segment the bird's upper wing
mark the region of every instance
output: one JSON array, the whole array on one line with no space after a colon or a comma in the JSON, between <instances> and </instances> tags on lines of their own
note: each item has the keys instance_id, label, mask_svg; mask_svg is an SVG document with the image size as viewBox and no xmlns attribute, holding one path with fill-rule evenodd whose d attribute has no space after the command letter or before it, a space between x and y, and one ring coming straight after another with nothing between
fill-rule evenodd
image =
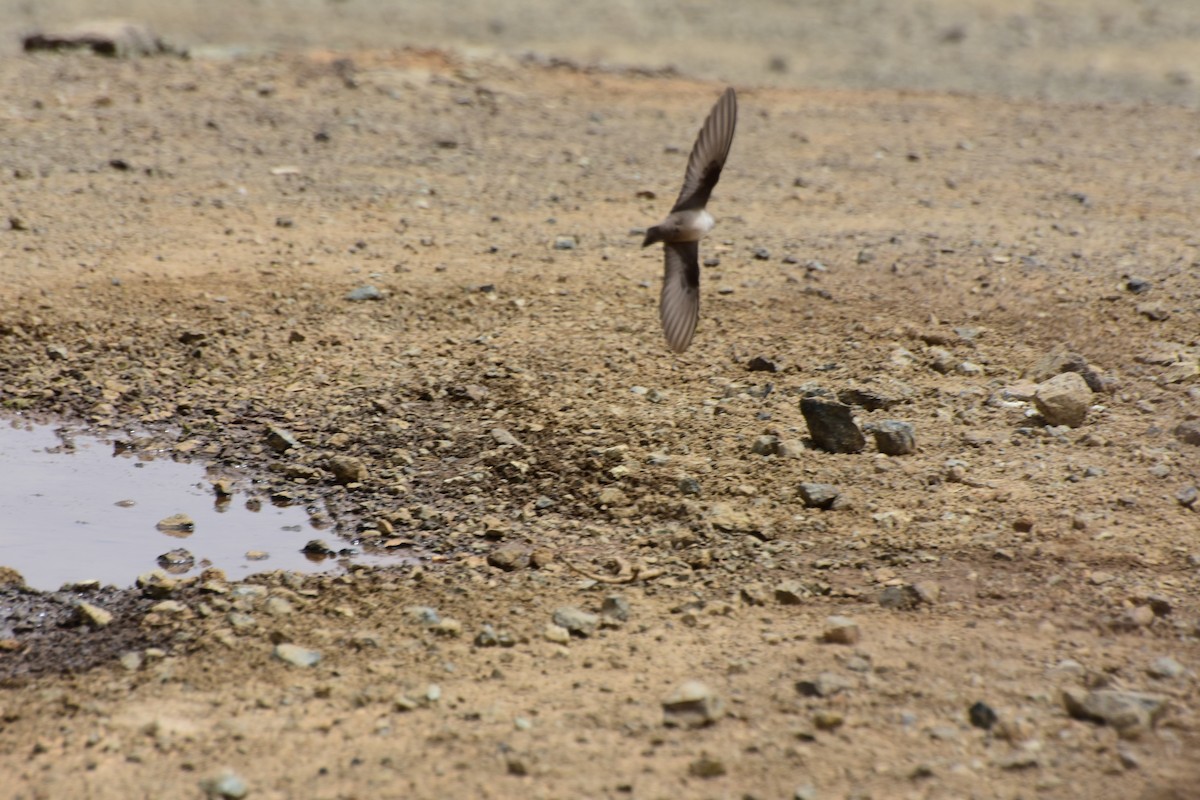
<instances>
[{"instance_id":1,"label":"bird's upper wing","mask_svg":"<svg viewBox=\"0 0 1200 800\"><path fill-rule=\"evenodd\" d=\"M689 158L683 186L678 199L672 211L704 209L718 180L729 151L734 134L737 116L737 102L733 87L726 90L713 107L699 133Z\"/></svg>"},{"instance_id":2,"label":"bird's upper wing","mask_svg":"<svg viewBox=\"0 0 1200 800\"><path fill-rule=\"evenodd\" d=\"M660 317L664 333L669 346L676 352L683 352L691 343L699 316L699 290L700 274L698 258L698 241L686 242L669 242L664 244L665 269L660 302Z\"/></svg>"}]
</instances>

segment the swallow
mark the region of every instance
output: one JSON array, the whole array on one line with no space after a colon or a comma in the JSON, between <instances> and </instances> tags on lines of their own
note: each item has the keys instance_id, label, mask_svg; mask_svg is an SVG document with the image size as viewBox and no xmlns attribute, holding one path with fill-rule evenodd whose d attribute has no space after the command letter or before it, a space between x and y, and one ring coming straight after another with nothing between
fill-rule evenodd
<instances>
[{"instance_id":1,"label":"swallow","mask_svg":"<svg viewBox=\"0 0 1200 800\"><path fill-rule=\"evenodd\" d=\"M729 152L736 126L737 104L734 88L728 88L713 106L698 135L688 160L683 186L675 204L665 219L647 230L642 247L658 242L664 243L665 268L660 300L660 320L669 348L678 353L684 352L692 342L699 316L699 294L700 272L698 242L714 227L714 220L705 207L717 183Z\"/></svg>"}]
</instances>

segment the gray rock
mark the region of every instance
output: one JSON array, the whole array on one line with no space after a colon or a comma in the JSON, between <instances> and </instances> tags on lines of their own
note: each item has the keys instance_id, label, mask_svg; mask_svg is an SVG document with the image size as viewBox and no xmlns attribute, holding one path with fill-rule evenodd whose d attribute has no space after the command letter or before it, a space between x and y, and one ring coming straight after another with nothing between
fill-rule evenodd
<instances>
[{"instance_id":1,"label":"gray rock","mask_svg":"<svg viewBox=\"0 0 1200 800\"><path fill-rule=\"evenodd\" d=\"M834 615L827 618L822 637L823 641L830 643L851 645L857 643L860 638L860 631L856 623L848 617Z\"/></svg>"},{"instance_id":2,"label":"gray rock","mask_svg":"<svg viewBox=\"0 0 1200 800\"><path fill-rule=\"evenodd\" d=\"M620 595L612 594L605 597L602 603L601 610L601 615L606 618L620 622L628 621L631 608L627 599Z\"/></svg>"},{"instance_id":3,"label":"gray rock","mask_svg":"<svg viewBox=\"0 0 1200 800\"><path fill-rule=\"evenodd\" d=\"M1076 687L1069 687L1062 691L1063 705L1074 718L1104 723L1116 729L1121 738L1132 739L1149 730L1166 709L1167 701L1165 697L1146 693L1108 689L1089 691Z\"/></svg>"},{"instance_id":4,"label":"gray rock","mask_svg":"<svg viewBox=\"0 0 1200 800\"><path fill-rule=\"evenodd\" d=\"M565 606L557 609L553 612L552 620L554 624L565 629L573 634L586 637L594 633L600 622L600 617L572 606Z\"/></svg>"},{"instance_id":5,"label":"gray rock","mask_svg":"<svg viewBox=\"0 0 1200 800\"><path fill-rule=\"evenodd\" d=\"M877 449L882 453L895 456L911 454L916 451L914 428L910 423L893 420L887 420L870 426L869 430L874 437Z\"/></svg>"},{"instance_id":6,"label":"gray rock","mask_svg":"<svg viewBox=\"0 0 1200 800\"><path fill-rule=\"evenodd\" d=\"M1152 677L1162 679L1171 679L1180 677L1186 672L1185 667L1172 657L1166 656L1155 660L1146 671Z\"/></svg>"},{"instance_id":7,"label":"gray rock","mask_svg":"<svg viewBox=\"0 0 1200 800\"><path fill-rule=\"evenodd\" d=\"M696 478L689 476L683 476L678 479L677 484L679 490L681 494L690 495L699 495L701 491L701 486Z\"/></svg>"},{"instance_id":8,"label":"gray rock","mask_svg":"<svg viewBox=\"0 0 1200 800\"><path fill-rule=\"evenodd\" d=\"M316 651L307 649L294 644L284 643L275 646L273 653L275 658L296 667L314 667L321 659L321 654Z\"/></svg>"},{"instance_id":9,"label":"gray rock","mask_svg":"<svg viewBox=\"0 0 1200 800\"><path fill-rule=\"evenodd\" d=\"M662 702L665 725L686 728L697 728L713 724L724 715L724 701L720 696L704 683L696 680L688 680L676 687Z\"/></svg>"},{"instance_id":10,"label":"gray rock","mask_svg":"<svg viewBox=\"0 0 1200 800\"><path fill-rule=\"evenodd\" d=\"M861 431L853 421L850 406L837 402L814 397L806 397L801 400L800 408L814 442L819 448L835 453L858 453L864 449L866 441Z\"/></svg>"},{"instance_id":11,"label":"gray rock","mask_svg":"<svg viewBox=\"0 0 1200 800\"><path fill-rule=\"evenodd\" d=\"M574 250L577 246L577 241L576 237L568 235L562 235L556 237L554 241L554 249L559 250Z\"/></svg>"},{"instance_id":12,"label":"gray rock","mask_svg":"<svg viewBox=\"0 0 1200 800\"><path fill-rule=\"evenodd\" d=\"M929 351L930 355L930 366L937 372L943 374L948 374L956 370L961 361L954 354L942 347L931 347Z\"/></svg>"},{"instance_id":13,"label":"gray rock","mask_svg":"<svg viewBox=\"0 0 1200 800\"><path fill-rule=\"evenodd\" d=\"M345 300L352 302L379 301L383 299L383 293L376 287L372 285L365 285L354 288L345 295Z\"/></svg>"},{"instance_id":14,"label":"gray rock","mask_svg":"<svg viewBox=\"0 0 1200 800\"><path fill-rule=\"evenodd\" d=\"M243 778L231 771L227 770L200 782L200 788L209 798L221 798L225 800L238 800L247 796L249 789Z\"/></svg>"},{"instance_id":15,"label":"gray rock","mask_svg":"<svg viewBox=\"0 0 1200 800\"><path fill-rule=\"evenodd\" d=\"M840 495L840 490L832 484L820 483L801 483L798 487L798 494L803 504L810 508L827 509L831 508Z\"/></svg>"},{"instance_id":16,"label":"gray rock","mask_svg":"<svg viewBox=\"0 0 1200 800\"><path fill-rule=\"evenodd\" d=\"M1175 494L1176 500L1183 506L1190 509L1200 509L1197 505L1198 500L1200 500L1200 489L1196 486L1189 486L1181 489Z\"/></svg>"},{"instance_id":17,"label":"gray rock","mask_svg":"<svg viewBox=\"0 0 1200 800\"><path fill-rule=\"evenodd\" d=\"M1092 391L1082 376L1075 372L1063 372L1038 385L1034 397L1034 402L1039 412L1049 425L1066 425L1073 428L1081 425L1086 417L1092 398Z\"/></svg>"}]
</instances>

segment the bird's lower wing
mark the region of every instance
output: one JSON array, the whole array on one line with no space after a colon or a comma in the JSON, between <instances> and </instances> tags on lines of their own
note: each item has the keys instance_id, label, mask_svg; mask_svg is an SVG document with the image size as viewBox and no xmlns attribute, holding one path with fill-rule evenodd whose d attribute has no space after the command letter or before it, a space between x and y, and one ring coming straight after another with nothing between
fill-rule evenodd
<instances>
[{"instance_id":1,"label":"bird's lower wing","mask_svg":"<svg viewBox=\"0 0 1200 800\"><path fill-rule=\"evenodd\" d=\"M698 242L677 242L664 244L665 270L660 302L660 317L664 333L669 346L676 352L684 352L691 343L699 317L699 281Z\"/></svg>"}]
</instances>

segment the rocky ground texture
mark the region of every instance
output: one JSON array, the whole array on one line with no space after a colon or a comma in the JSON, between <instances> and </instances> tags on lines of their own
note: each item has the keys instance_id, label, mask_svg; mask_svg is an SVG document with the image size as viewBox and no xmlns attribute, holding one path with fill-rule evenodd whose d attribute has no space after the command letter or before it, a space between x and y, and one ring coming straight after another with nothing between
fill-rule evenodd
<instances>
[{"instance_id":1,"label":"rocky ground texture","mask_svg":"<svg viewBox=\"0 0 1200 800\"><path fill-rule=\"evenodd\" d=\"M0 605L0 769L7 797L321 797L1185 798L1198 796L1200 625L1200 263L1197 112L1169 107L1024 102L924 93L742 89L738 137L711 206L719 226L704 244L703 315L693 348L677 358L663 344L656 311L661 252L640 247L640 231L672 202L694 134L721 86L673 77L422 51L215 60L38 54L0 62L6 92L0 151L0 406L15 425L46 418L82 422L142 453L228 465L255 476L262 499L312 507L331 546L416 554L403 566L311 578L274 572L237 583L214 571L184 582L151 575L127 592L87 585L36 596L9 574Z\"/></svg>"}]
</instances>

